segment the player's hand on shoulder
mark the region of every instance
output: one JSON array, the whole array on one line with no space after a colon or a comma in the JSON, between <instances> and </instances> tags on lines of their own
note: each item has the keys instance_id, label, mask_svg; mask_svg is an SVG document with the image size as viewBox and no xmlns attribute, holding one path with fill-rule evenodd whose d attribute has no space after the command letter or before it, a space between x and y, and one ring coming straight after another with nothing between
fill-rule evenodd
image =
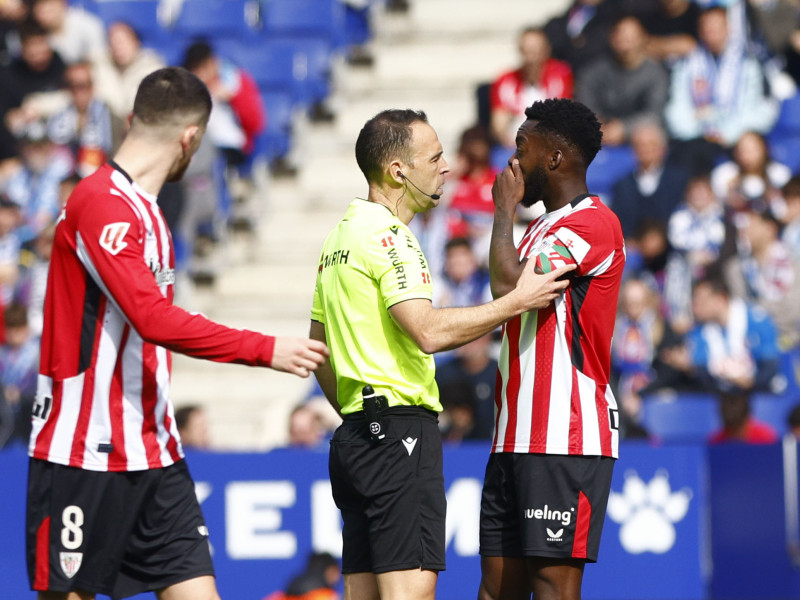
<instances>
[{"instance_id":1,"label":"player's hand on shoulder","mask_svg":"<svg viewBox=\"0 0 800 600\"><path fill-rule=\"evenodd\" d=\"M536 310L544 308L556 299L568 286L570 282L570 274L577 267L576 263L565 265L543 274L538 272L535 260L528 260L518 281L515 291L519 293L526 310Z\"/></svg>"},{"instance_id":2,"label":"player's hand on shoulder","mask_svg":"<svg viewBox=\"0 0 800 600\"><path fill-rule=\"evenodd\" d=\"M317 369L329 356L329 350L323 342L306 338L286 337L276 337L271 366L274 369L294 374L304 378Z\"/></svg>"}]
</instances>

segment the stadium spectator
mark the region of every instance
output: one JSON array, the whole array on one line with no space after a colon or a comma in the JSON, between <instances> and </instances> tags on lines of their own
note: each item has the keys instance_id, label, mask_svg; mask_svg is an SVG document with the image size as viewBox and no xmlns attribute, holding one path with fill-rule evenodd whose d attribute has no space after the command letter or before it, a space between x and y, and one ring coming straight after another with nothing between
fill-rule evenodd
<instances>
[{"instance_id":1,"label":"stadium spectator","mask_svg":"<svg viewBox=\"0 0 800 600\"><path fill-rule=\"evenodd\" d=\"M14 300L26 306L28 310L28 324L33 335L37 338L41 336L43 324L44 301L47 283L47 278L55 231L55 224L53 223L44 228L31 243L22 249L19 260L19 278L14 291Z\"/></svg>"},{"instance_id":2,"label":"stadium spectator","mask_svg":"<svg viewBox=\"0 0 800 600\"><path fill-rule=\"evenodd\" d=\"M601 147L601 125L590 109L570 99L547 99L528 108L517 138L517 149L512 162L498 178L494 193L496 206L490 261L492 293L501 300L517 283L526 262L535 264L543 273L563 264L577 266L565 291L550 305L512 318L503 329L497 383L498 391L495 439L486 470L481 505L480 547L482 575L478 599L528 597L579 600L585 562L596 562L619 438L618 408L609 384L611 343L625 261L625 246L618 218L598 198L588 193L585 172ZM520 508L545 506L575 507L574 519L584 527L563 529L556 537L547 531L548 520L526 519ZM517 249L511 232L518 203L528 207L541 199L547 212L532 222ZM548 543L552 537L562 538L558 544Z\"/></svg>"},{"instance_id":3,"label":"stadium spectator","mask_svg":"<svg viewBox=\"0 0 800 600\"><path fill-rule=\"evenodd\" d=\"M712 433L709 438L709 444L719 444L731 442L737 442L749 444L769 444L776 443L779 439L778 433L773 427L754 418L750 413L750 399L749 394L740 392L734 393L724 393L719 395L719 410L722 422L722 428Z\"/></svg>"},{"instance_id":4,"label":"stadium spectator","mask_svg":"<svg viewBox=\"0 0 800 600\"><path fill-rule=\"evenodd\" d=\"M194 404L188 404L175 409L175 421L183 448L188 448L204 450L208 450L212 447L207 412L202 406Z\"/></svg>"},{"instance_id":5,"label":"stadium spectator","mask_svg":"<svg viewBox=\"0 0 800 600\"><path fill-rule=\"evenodd\" d=\"M51 116L47 125L48 136L52 142L69 149L75 169L81 177L88 176L108 160L112 151L112 134L113 130L111 113L107 105L95 96L91 65L86 62L79 62L68 66L65 75L65 82L70 95L70 102L65 108Z\"/></svg>"},{"instance_id":6,"label":"stadium spectator","mask_svg":"<svg viewBox=\"0 0 800 600\"><path fill-rule=\"evenodd\" d=\"M657 350L664 337L666 325L659 312L658 295L649 285L640 279L630 278L623 283L620 291L619 310L616 320L611 350L611 379L615 395L619 400L623 429L639 433L641 414L641 390L653 381L655 377L653 366Z\"/></svg>"},{"instance_id":7,"label":"stadium spectator","mask_svg":"<svg viewBox=\"0 0 800 600\"><path fill-rule=\"evenodd\" d=\"M0 65L6 65L11 61L13 56L19 51L19 41L17 29L19 25L27 18L29 10L28 2L24 0L8 0L0 3Z\"/></svg>"},{"instance_id":8,"label":"stadium spectator","mask_svg":"<svg viewBox=\"0 0 800 600\"><path fill-rule=\"evenodd\" d=\"M0 386L5 404L13 415L14 428L11 439L24 443L29 438L31 427L30 416L35 394L39 360L39 346L38 339L32 335L28 323L26 307L20 304L12 304L4 311L5 325L5 341L0 347Z\"/></svg>"},{"instance_id":9,"label":"stadium spectator","mask_svg":"<svg viewBox=\"0 0 800 600\"><path fill-rule=\"evenodd\" d=\"M615 0L574 0L566 12L548 21L544 28L552 49L553 57L570 65L576 77L580 76L580 71L588 64L599 57L608 53L608 32L613 22L619 15Z\"/></svg>"},{"instance_id":10,"label":"stadium spectator","mask_svg":"<svg viewBox=\"0 0 800 600\"><path fill-rule=\"evenodd\" d=\"M105 50L106 44L104 24L98 16L85 10L78 6L70 6L67 0L31 0L31 15L46 31L51 45L64 61L69 64L82 61L91 61L95 59Z\"/></svg>"},{"instance_id":11,"label":"stadium spectator","mask_svg":"<svg viewBox=\"0 0 800 600\"><path fill-rule=\"evenodd\" d=\"M308 557L304 570L291 579L284 590L266 596L263 600L339 600L340 596L337 591L342 577L341 568L338 562L329 552L312 552Z\"/></svg>"},{"instance_id":12,"label":"stadium spectator","mask_svg":"<svg viewBox=\"0 0 800 600\"><path fill-rule=\"evenodd\" d=\"M643 122L635 125L631 135L631 145L635 155L637 165L634 171L625 176L615 183L612 191L611 206L619 218L623 233L627 241L633 239L645 219L657 221L665 225L684 194L688 178L688 174L685 169L668 160L668 140L662 127L657 122Z\"/></svg>"},{"instance_id":13,"label":"stadium spectator","mask_svg":"<svg viewBox=\"0 0 800 600\"><path fill-rule=\"evenodd\" d=\"M130 130L113 160L80 183L70 198L65 216L57 228L45 301L45 322L30 449L27 555L31 587L52 599L103 594L122 598L158 588L160 596L183 600L217 597L206 529L174 423L169 391L169 349L203 359L268 367L306 377L320 363L325 345L303 338L272 337L245 330L228 328L174 306L174 260L168 233L155 199L165 180L179 180L199 145L211 108L211 97L202 82L182 68L164 68L143 79L136 97ZM57 526L46 536L48 521L61 523L67 517L80 526L81 538L61 536ZM59 564L59 552L81 551L81 567L65 571ZM93 323L94 333L81 336L81 323ZM166 523L153 532L152 522ZM91 412L96 418L78 419Z\"/></svg>"},{"instance_id":14,"label":"stadium spectator","mask_svg":"<svg viewBox=\"0 0 800 600\"><path fill-rule=\"evenodd\" d=\"M653 287L663 293L665 281L669 248L666 225L659 220L647 218L642 221L633 237L626 241L626 248L627 256L625 268L625 277L637 277L645 280Z\"/></svg>"},{"instance_id":15,"label":"stadium spectator","mask_svg":"<svg viewBox=\"0 0 800 600\"><path fill-rule=\"evenodd\" d=\"M669 66L695 49L697 45L697 24L701 10L698 4L689 0L652 0L648 2L639 2L635 3L643 6L639 16L648 35L647 52L650 57Z\"/></svg>"},{"instance_id":16,"label":"stadium spectator","mask_svg":"<svg viewBox=\"0 0 800 600\"><path fill-rule=\"evenodd\" d=\"M46 227L55 221L62 207L59 191L60 182L73 171L73 162L69 152L54 145L47 135L46 123L42 121L33 121L25 127L19 140L21 163L8 179L6 191L11 200L21 206L23 222L19 230L19 237L25 242L33 239Z\"/></svg>"},{"instance_id":17,"label":"stadium spectator","mask_svg":"<svg viewBox=\"0 0 800 600\"><path fill-rule=\"evenodd\" d=\"M570 66L565 62L551 58L551 49L546 34L540 29L531 27L523 30L519 35L518 46L521 63L517 69L503 73L493 82L490 89L491 132L495 140L506 149L513 149L517 130L524 120L524 109L534 101L552 97L564 97L571 98L573 93L573 75Z\"/></svg>"},{"instance_id":18,"label":"stadium spectator","mask_svg":"<svg viewBox=\"0 0 800 600\"><path fill-rule=\"evenodd\" d=\"M787 418L787 422L789 433L799 440L800 440L800 405L795 405L790 411Z\"/></svg>"},{"instance_id":19,"label":"stadium spectator","mask_svg":"<svg viewBox=\"0 0 800 600\"><path fill-rule=\"evenodd\" d=\"M792 351L800 347L800 265L780 236L782 225L769 205L762 201L752 205L751 210L741 216L739 253L727 263L726 274L732 294L764 308L770 316L777 329L781 351Z\"/></svg>"},{"instance_id":20,"label":"stadium spectator","mask_svg":"<svg viewBox=\"0 0 800 600\"><path fill-rule=\"evenodd\" d=\"M694 374L704 391L721 393L734 391L738 392L773 391L774 380L779 370L780 355L775 327L769 316L763 309L751 305L741 298L733 297L724 282L714 274L696 283L693 291L692 302L695 324L688 334L685 354L681 356L675 353L671 366Z\"/></svg>"},{"instance_id":21,"label":"stadium spectator","mask_svg":"<svg viewBox=\"0 0 800 600\"><path fill-rule=\"evenodd\" d=\"M0 68L0 158L9 158L17 155L18 149L14 136L24 130L29 123L46 117L64 106L67 101L66 93L62 91L66 66L62 59L50 46L44 29L35 22L29 20L19 26L20 45L20 56L16 58L8 65Z\"/></svg>"},{"instance_id":22,"label":"stadium spectator","mask_svg":"<svg viewBox=\"0 0 800 600\"><path fill-rule=\"evenodd\" d=\"M466 307L484 303L491 300L488 269L480 263L469 239L464 237L455 237L448 241L445 247L445 263L442 277L435 289L433 299L434 307Z\"/></svg>"},{"instance_id":23,"label":"stadium spectator","mask_svg":"<svg viewBox=\"0 0 800 600\"><path fill-rule=\"evenodd\" d=\"M778 117L778 105L765 89L764 73L758 60L748 53L746 43L731 34L725 9L717 5L704 10L700 17L698 27L700 42L697 48L674 66L671 78L670 98L665 110L665 119L671 135L680 144L674 155L688 165L697 165L708 171L747 130L766 134Z\"/></svg>"},{"instance_id":24,"label":"stadium spectator","mask_svg":"<svg viewBox=\"0 0 800 600\"><path fill-rule=\"evenodd\" d=\"M663 67L649 58L646 52L647 36L639 20L632 16L627 16L620 19L612 26L609 36L611 55L601 57L587 65L577 78L575 97L595 112L603 125L603 141L605 145L615 146L627 143L636 124L645 120L660 122L668 97L668 76Z\"/></svg>"},{"instance_id":25,"label":"stadium spectator","mask_svg":"<svg viewBox=\"0 0 800 600\"><path fill-rule=\"evenodd\" d=\"M326 439L326 430L320 414L316 411L314 407L308 404L300 404L293 409L290 414L288 431L289 435L288 443L290 447L312 449L321 449Z\"/></svg>"},{"instance_id":26,"label":"stadium spectator","mask_svg":"<svg viewBox=\"0 0 800 600\"><path fill-rule=\"evenodd\" d=\"M698 175L690 179L684 200L670 216L667 234L670 250L666 268L663 297L667 315L674 328L685 332L692 323L690 296L694 283L704 277L709 267L719 259L728 236L736 236L721 202L713 193L709 175Z\"/></svg>"},{"instance_id":27,"label":"stadium spectator","mask_svg":"<svg viewBox=\"0 0 800 600\"><path fill-rule=\"evenodd\" d=\"M163 58L151 49L143 48L138 34L129 24L122 22L113 22L108 28L108 49L98 57L94 64L95 69L93 76L97 96L108 105L113 115L121 121L125 121L131 112L136 91L142 79L153 71L166 66ZM115 146L118 145L115 137Z\"/></svg>"},{"instance_id":28,"label":"stadium spectator","mask_svg":"<svg viewBox=\"0 0 800 600\"><path fill-rule=\"evenodd\" d=\"M755 132L744 132L733 148L732 159L715 167L711 173L711 182L715 195L725 201L727 205L736 210L746 209L749 203L758 200L771 201L780 196L780 190L792 175L790 167L771 159L766 141L761 135Z\"/></svg>"},{"instance_id":29,"label":"stadium spectator","mask_svg":"<svg viewBox=\"0 0 800 600\"><path fill-rule=\"evenodd\" d=\"M250 74L216 54L210 45L204 41L199 41L190 45L184 53L183 66L199 77L207 85L216 105L209 126L209 135L217 146L227 153L229 164L239 165L255 151L256 138L264 129L266 118L263 102L257 85ZM237 144L231 130L234 122L245 138ZM234 120L231 124L228 119L232 116ZM224 111L230 111L227 117Z\"/></svg>"},{"instance_id":30,"label":"stadium spectator","mask_svg":"<svg viewBox=\"0 0 800 600\"><path fill-rule=\"evenodd\" d=\"M456 166L449 177L455 187L450 197L450 202L447 208L448 212L466 225L467 235L473 243L473 247L481 263L488 263L489 238L491 230L494 207L491 190L498 171L491 164L491 142L487 130L479 124L467 129L462 133L457 156ZM449 234L454 234L452 225Z\"/></svg>"},{"instance_id":31,"label":"stadium spectator","mask_svg":"<svg viewBox=\"0 0 800 600\"><path fill-rule=\"evenodd\" d=\"M441 396L445 415L450 412L450 421L458 421L452 417L456 411L460 417L461 426L458 439L491 439L494 425L494 413L495 383L497 371L497 362L491 355L492 334L487 334L455 350L453 359L437 367L436 380ZM446 431L444 439L452 441L455 436Z\"/></svg>"},{"instance_id":32,"label":"stadium spectator","mask_svg":"<svg viewBox=\"0 0 800 600\"><path fill-rule=\"evenodd\" d=\"M547 275L536 275L531 264L515 289L501 299L477 307L437 309L432 306L432 281L426 260L407 224L417 215L437 206L449 167L437 136L424 113L410 110L387 110L366 122L356 141L356 160L369 185L368 199L353 199L345 216L326 238L321 255L312 309L311 338L331 343L331 358L316 372L319 383L329 401L345 418L331 440L330 472L334 498L343 515L343 563L345 598L376 598L389 599L433 600L439 570L445 567L445 498L442 471L441 435L437 425L437 413L442 411L435 382L434 352L455 348L489 332L516 314L548 304L567 283L554 281L570 269L559 269ZM385 401L375 403L383 427L377 433L365 417L363 395L366 385ZM402 445L379 442L381 430L387 438L404 440Z\"/></svg>"},{"instance_id":33,"label":"stadium spectator","mask_svg":"<svg viewBox=\"0 0 800 600\"><path fill-rule=\"evenodd\" d=\"M783 210L783 214L781 218L784 225L781 237L786 244L796 260L800 260L800 177L793 177L783 186L781 198Z\"/></svg>"},{"instance_id":34,"label":"stadium spectator","mask_svg":"<svg viewBox=\"0 0 800 600\"><path fill-rule=\"evenodd\" d=\"M0 192L0 310L11 302L14 288L17 283L19 275L18 267L22 242L18 229L22 221L22 213L20 205L12 200L5 194Z\"/></svg>"}]
</instances>

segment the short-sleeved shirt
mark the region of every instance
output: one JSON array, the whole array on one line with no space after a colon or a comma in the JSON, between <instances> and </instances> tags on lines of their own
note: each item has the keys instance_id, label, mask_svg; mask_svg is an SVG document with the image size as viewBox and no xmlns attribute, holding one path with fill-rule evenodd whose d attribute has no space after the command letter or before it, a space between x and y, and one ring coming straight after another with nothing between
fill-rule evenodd
<instances>
[{"instance_id":1,"label":"short-sleeved shirt","mask_svg":"<svg viewBox=\"0 0 800 600\"><path fill-rule=\"evenodd\" d=\"M378 394L386 396L389 406L420 406L437 412L442 410L434 377L435 369L433 357L423 352L414 341L392 318L389 311L391 306L410 299L432 299L432 281L427 261L416 238L407 226L382 205L361 199L354 199L344 217L326 238L320 258L311 318L323 324L337 382L337 397L344 415L362 410L362 388L369 383Z\"/></svg>"}]
</instances>

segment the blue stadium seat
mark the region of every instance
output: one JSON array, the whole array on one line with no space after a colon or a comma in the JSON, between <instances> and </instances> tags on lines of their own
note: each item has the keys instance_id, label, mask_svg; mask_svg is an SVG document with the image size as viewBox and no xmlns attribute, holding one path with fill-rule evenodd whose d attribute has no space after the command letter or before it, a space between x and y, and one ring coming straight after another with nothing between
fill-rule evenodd
<instances>
[{"instance_id":1,"label":"blue stadium seat","mask_svg":"<svg viewBox=\"0 0 800 600\"><path fill-rule=\"evenodd\" d=\"M630 146L623 145L621 146L604 146L597 155L587 170L587 185L590 193L604 195L609 194L617 181L635 169L636 165L636 158Z\"/></svg>"},{"instance_id":2,"label":"blue stadium seat","mask_svg":"<svg viewBox=\"0 0 800 600\"><path fill-rule=\"evenodd\" d=\"M239 36L246 38L256 34L255 28L258 18L258 3L254 0L184 0L174 25L174 31L179 35L189 38L208 38L212 43L217 38Z\"/></svg>"},{"instance_id":3,"label":"blue stadium seat","mask_svg":"<svg viewBox=\"0 0 800 600\"><path fill-rule=\"evenodd\" d=\"M290 92L295 100L300 94L298 80L295 76L295 47L287 42L271 42L260 38L257 43L243 44L235 40L219 40L215 45L215 50L222 56L227 58L248 72L262 90Z\"/></svg>"},{"instance_id":4,"label":"blue stadium seat","mask_svg":"<svg viewBox=\"0 0 800 600\"><path fill-rule=\"evenodd\" d=\"M166 21L167 17L161 13L160 0L98 0L93 6L93 10L103 21L107 26L114 22L120 21L128 24L137 32L145 45L150 46L167 38Z\"/></svg>"},{"instance_id":5,"label":"blue stadium seat","mask_svg":"<svg viewBox=\"0 0 800 600\"><path fill-rule=\"evenodd\" d=\"M272 43L278 43L290 45L294 48L294 76L296 80L296 88L299 95L297 100L304 105L309 105L322 100L328 96L330 91L332 49L330 43L324 39L311 36L275 35L269 38Z\"/></svg>"},{"instance_id":6,"label":"blue stadium seat","mask_svg":"<svg viewBox=\"0 0 800 600\"><path fill-rule=\"evenodd\" d=\"M751 415L757 419L766 423L774 427L781 434L788 432L788 425L787 420L789 413L800 401L788 395L756 394L751 399Z\"/></svg>"},{"instance_id":7,"label":"blue stadium seat","mask_svg":"<svg viewBox=\"0 0 800 600\"><path fill-rule=\"evenodd\" d=\"M267 114L267 126L257 143L256 154L264 157L269 161L286 155L291 147L291 132L294 101L290 93L272 90L261 90Z\"/></svg>"},{"instance_id":8,"label":"blue stadium seat","mask_svg":"<svg viewBox=\"0 0 800 600\"><path fill-rule=\"evenodd\" d=\"M333 48L341 47L346 41L345 10L340 0L267 0L263 6L262 19L262 26L265 35L283 35L288 34L297 35L316 36L329 42Z\"/></svg>"},{"instance_id":9,"label":"blue stadium seat","mask_svg":"<svg viewBox=\"0 0 800 600\"><path fill-rule=\"evenodd\" d=\"M704 442L710 434L721 426L717 399L713 395L697 394L681 394L676 396L663 397L659 395L650 396L643 399L642 424L650 434L666 442Z\"/></svg>"},{"instance_id":10,"label":"blue stadium seat","mask_svg":"<svg viewBox=\"0 0 800 600\"><path fill-rule=\"evenodd\" d=\"M800 172L800 133L793 136L780 137L772 136L768 137L768 144L771 158L786 165L791 169L792 173L796 173Z\"/></svg>"},{"instance_id":11,"label":"blue stadium seat","mask_svg":"<svg viewBox=\"0 0 800 600\"><path fill-rule=\"evenodd\" d=\"M800 135L800 94L787 99L782 102L778 119L771 132L769 137L788 137Z\"/></svg>"}]
</instances>

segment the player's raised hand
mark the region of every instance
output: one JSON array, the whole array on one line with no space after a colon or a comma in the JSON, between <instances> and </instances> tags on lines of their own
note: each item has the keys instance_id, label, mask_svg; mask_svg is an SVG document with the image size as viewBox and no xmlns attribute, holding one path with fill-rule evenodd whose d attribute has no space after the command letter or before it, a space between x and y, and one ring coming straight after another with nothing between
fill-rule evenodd
<instances>
[{"instance_id":1,"label":"player's raised hand","mask_svg":"<svg viewBox=\"0 0 800 600\"><path fill-rule=\"evenodd\" d=\"M568 264L543 274L537 272L535 260L528 260L519 279L515 290L520 296L525 305L527 310L538 310L546 307L558 297L569 284L569 280L566 276L578 266L574 264Z\"/></svg>"},{"instance_id":2,"label":"player's raised hand","mask_svg":"<svg viewBox=\"0 0 800 600\"><path fill-rule=\"evenodd\" d=\"M500 209L511 211L516 210L516 205L520 203L524 196L525 187L523 175L517 159L513 159L496 178L492 190L493 199L496 207Z\"/></svg>"},{"instance_id":3,"label":"player's raised hand","mask_svg":"<svg viewBox=\"0 0 800 600\"><path fill-rule=\"evenodd\" d=\"M306 338L286 337L276 337L273 352L271 367L276 370L291 373L305 378L322 364L329 355L329 350L323 342Z\"/></svg>"}]
</instances>

